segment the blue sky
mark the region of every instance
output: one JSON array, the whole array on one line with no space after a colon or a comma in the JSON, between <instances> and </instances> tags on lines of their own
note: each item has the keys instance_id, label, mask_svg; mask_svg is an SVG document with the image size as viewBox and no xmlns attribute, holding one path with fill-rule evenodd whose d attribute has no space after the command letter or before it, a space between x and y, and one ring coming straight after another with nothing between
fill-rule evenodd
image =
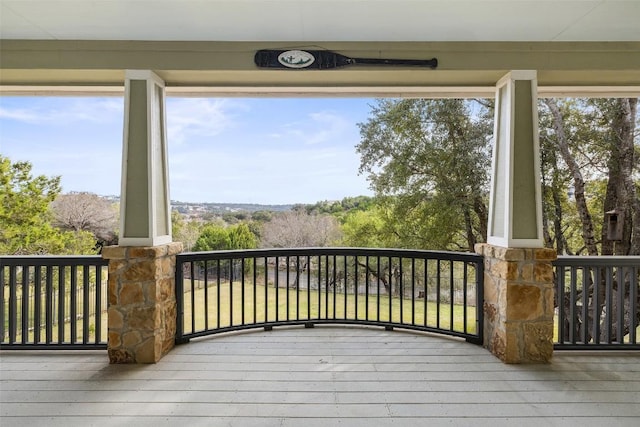
<instances>
[{"instance_id":1,"label":"blue sky","mask_svg":"<svg viewBox=\"0 0 640 427\"><path fill-rule=\"evenodd\" d=\"M272 204L311 203L322 200L336 200L348 196L371 195L366 178L358 175L359 158L354 149L360 138L357 123L366 121L373 99L284 98L167 98L168 140L171 199L183 201L227 202ZM33 164L34 173L62 177L63 192L88 191L103 195L119 194L122 144L123 99L115 97L99 98L77 97L0 97L0 153L14 161L27 160Z\"/></svg>"}]
</instances>

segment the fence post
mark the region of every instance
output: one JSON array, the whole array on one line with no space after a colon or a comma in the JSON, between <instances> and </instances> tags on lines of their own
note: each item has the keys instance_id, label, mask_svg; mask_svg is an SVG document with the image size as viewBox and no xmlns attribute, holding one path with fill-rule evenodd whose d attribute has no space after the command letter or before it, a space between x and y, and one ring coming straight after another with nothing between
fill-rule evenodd
<instances>
[{"instance_id":1,"label":"fence post","mask_svg":"<svg viewBox=\"0 0 640 427\"><path fill-rule=\"evenodd\" d=\"M176 329L176 310L175 275L176 255L182 251L182 242L149 247L130 247L120 246L104 247L102 257L109 260L108 308L108 352L110 363L155 363L174 346Z\"/></svg>"},{"instance_id":2,"label":"fence post","mask_svg":"<svg viewBox=\"0 0 640 427\"><path fill-rule=\"evenodd\" d=\"M484 256L485 269L484 294L484 346L505 363L549 363L553 353L554 286L552 262L557 258L556 250L543 248L505 248L488 244L478 244L475 251Z\"/></svg>"}]
</instances>

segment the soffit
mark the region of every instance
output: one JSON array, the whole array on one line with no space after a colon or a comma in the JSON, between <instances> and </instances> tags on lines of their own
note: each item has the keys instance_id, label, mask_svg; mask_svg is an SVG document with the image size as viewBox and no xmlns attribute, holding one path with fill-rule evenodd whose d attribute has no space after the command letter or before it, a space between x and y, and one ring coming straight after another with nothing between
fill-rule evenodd
<instances>
[{"instance_id":1,"label":"soffit","mask_svg":"<svg viewBox=\"0 0 640 427\"><path fill-rule=\"evenodd\" d=\"M244 41L268 40L279 41L576 41L640 41L640 2L636 0L280 0L103 0L97 1L75 0L3 0L0 4L0 39L61 40Z\"/></svg>"}]
</instances>

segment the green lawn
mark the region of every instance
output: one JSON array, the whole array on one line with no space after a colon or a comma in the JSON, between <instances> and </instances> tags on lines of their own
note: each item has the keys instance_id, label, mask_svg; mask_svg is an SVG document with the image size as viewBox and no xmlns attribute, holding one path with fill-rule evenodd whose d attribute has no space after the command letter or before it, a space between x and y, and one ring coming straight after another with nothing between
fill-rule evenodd
<instances>
[{"instance_id":1,"label":"green lawn","mask_svg":"<svg viewBox=\"0 0 640 427\"><path fill-rule=\"evenodd\" d=\"M244 298L242 284L234 283L232 287L227 283L220 286L212 285L206 288L196 288L194 292L185 292L184 328L187 333L227 326L293 320L319 320L328 319L365 320L434 327L464 332L464 307L460 305L440 304L439 311L436 302L425 303L424 299L416 299L413 306L410 299L403 299L382 295L379 299L374 296L347 294L345 307L345 295L341 293L324 292L279 288L248 283L244 285ZM475 307L467 307L467 332L475 334ZM191 281L185 281L185 289L189 289ZM451 309L453 309L453 327L451 327ZM217 309L217 301L220 301L220 314ZM205 297L207 301L208 310L205 310ZM287 297L289 302L287 311Z\"/></svg>"}]
</instances>

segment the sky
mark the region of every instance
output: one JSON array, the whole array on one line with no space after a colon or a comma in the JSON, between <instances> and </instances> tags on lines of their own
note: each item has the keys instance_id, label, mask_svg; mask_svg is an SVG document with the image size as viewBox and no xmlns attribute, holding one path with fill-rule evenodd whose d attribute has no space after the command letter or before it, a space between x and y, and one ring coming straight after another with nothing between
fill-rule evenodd
<instances>
[{"instance_id":1,"label":"sky","mask_svg":"<svg viewBox=\"0 0 640 427\"><path fill-rule=\"evenodd\" d=\"M366 177L358 175L359 157L354 149L360 138L357 123L366 122L375 100L355 98L178 98L168 97L166 101L170 186L171 200L187 202L221 202L272 204L314 203L323 200L339 200L347 196L372 195ZM120 195L122 153L123 97L94 98L90 97L4 97L0 99L0 153L13 161L24 160L32 163L34 175L61 176L63 192L85 191L103 195Z\"/></svg>"}]
</instances>

